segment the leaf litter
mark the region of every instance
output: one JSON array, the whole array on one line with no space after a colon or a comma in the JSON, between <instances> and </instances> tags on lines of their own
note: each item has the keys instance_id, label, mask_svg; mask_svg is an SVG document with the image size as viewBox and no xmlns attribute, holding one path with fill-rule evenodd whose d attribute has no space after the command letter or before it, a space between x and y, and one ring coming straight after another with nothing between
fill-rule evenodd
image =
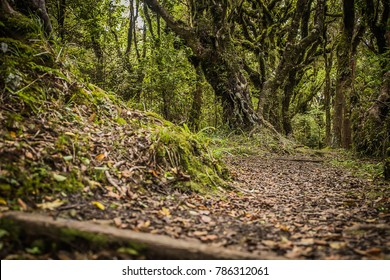
<instances>
[{"instance_id":1,"label":"leaf litter","mask_svg":"<svg viewBox=\"0 0 390 280\"><path fill-rule=\"evenodd\" d=\"M255 156L245 157L231 156L224 158L232 171L234 178L231 189L208 195L191 192L186 188L180 189L180 179L187 180L187 176L175 167L166 172L167 167L155 162L151 156L149 148L152 144L151 133L148 129L135 124L132 128L114 123L96 124L99 117L90 107L82 105L73 108L72 120L58 118L58 107L46 113L52 118L34 119L21 125L16 123L10 132L3 127L0 132L4 141L0 143L0 153L5 160L21 168L27 168L26 163L31 163L38 171L45 164L51 166L50 177L59 184L69 182L72 178L67 174L74 172L83 183L83 191L74 193L55 193L50 198L37 195L34 199L17 198L16 202L21 211L43 211L55 216L81 220L99 221L123 229L166 235L174 238L206 243L237 250L252 252L274 252L289 259L390 259L390 212L389 185L362 179L320 162L297 161ZM123 110L119 112L113 105L107 106L107 114L122 116L133 123L150 122L143 113ZM8 210L9 201L0 197L1 212ZM180 178L174 189L170 188L172 174ZM57 257L71 258L76 255L60 252ZM4 111L0 111L0 120L5 123ZM1 169L1 179L10 175Z\"/></svg>"}]
</instances>

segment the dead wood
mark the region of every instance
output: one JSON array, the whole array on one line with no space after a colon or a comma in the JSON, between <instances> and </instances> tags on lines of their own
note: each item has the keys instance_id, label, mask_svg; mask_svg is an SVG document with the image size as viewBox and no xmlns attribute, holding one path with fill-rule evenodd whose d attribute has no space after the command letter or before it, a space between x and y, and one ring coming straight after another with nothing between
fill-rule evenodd
<instances>
[{"instance_id":1,"label":"dead wood","mask_svg":"<svg viewBox=\"0 0 390 280\"><path fill-rule=\"evenodd\" d=\"M206 244L190 241L179 240L164 236L119 229L112 226L99 225L89 221L78 221L60 218L55 219L52 217L40 214L11 211L12 212L6 212L0 215L0 219L11 221L15 224L23 229L25 233L30 235L45 236L55 239L60 239L65 229L86 234L103 237L108 242L115 244L136 244L141 250L140 254L149 259L157 258L164 259L281 259L273 253L259 254L254 254L230 250Z\"/></svg>"}]
</instances>

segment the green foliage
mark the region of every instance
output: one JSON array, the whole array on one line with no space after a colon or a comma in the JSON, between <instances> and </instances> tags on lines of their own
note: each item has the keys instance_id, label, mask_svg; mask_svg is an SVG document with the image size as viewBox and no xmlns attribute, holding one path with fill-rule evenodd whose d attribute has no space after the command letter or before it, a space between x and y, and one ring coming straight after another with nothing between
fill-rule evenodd
<instances>
[{"instance_id":1,"label":"green foliage","mask_svg":"<svg viewBox=\"0 0 390 280\"><path fill-rule=\"evenodd\" d=\"M193 134L185 124L179 127L154 114L133 113L140 118L131 118L132 114L119 98L90 83L83 83L72 71L72 67L66 67L72 59L67 58L66 51L55 44L51 45L36 31L37 38L31 46L20 40L6 38L1 41L7 43L8 48L5 54L1 71L8 80L4 80L2 106L7 106L8 110L0 113L1 126L0 131L2 142L0 153L3 160L0 163L0 196L10 198L31 196L38 197L52 193L81 191L86 183L94 180L107 183L105 171L114 169L111 164L97 165L98 160L91 164L91 148L89 131L93 128L104 130L108 128L131 132L141 138L146 137L152 141L147 148L150 167L165 175L167 183L186 190L205 192L215 190L219 187L224 186L227 172L220 161L213 156L207 146L209 140L201 133ZM116 152L124 154L128 151L118 139L114 139L110 144ZM38 142L32 149L30 143L34 134L39 135L45 132L45 141ZM144 180L141 184L149 184L150 174L144 174ZM165 72L163 77L169 79L169 73ZM169 83L177 82L174 77ZM184 61L184 54L179 60Z\"/></svg>"},{"instance_id":2,"label":"green foliage","mask_svg":"<svg viewBox=\"0 0 390 280\"><path fill-rule=\"evenodd\" d=\"M360 160L349 159L341 160L337 159L333 159L329 162L333 165L337 167L341 167L347 169L351 171L356 175L365 179L368 178L372 180L375 179L379 179L383 178L383 163L373 163L367 162Z\"/></svg>"},{"instance_id":3,"label":"green foliage","mask_svg":"<svg viewBox=\"0 0 390 280\"><path fill-rule=\"evenodd\" d=\"M386 153L386 149L390 147L389 132L390 115L389 113L383 123L378 123L377 116L372 116L370 111L381 92L381 86L383 82L382 77L382 64L384 60L384 57L375 55L365 49L361 50L362 56L357 66L359 71L357 72L359 73L355 80L356 93L358 94L359 106L356 106L353 116L353 123L355 132L354 139L354 144L357 151L362 155L380 157L384 157Z\"/></svg>"},{"instance_id":4,"label":"green foliage","mask_svg":"<svg viewBox=\"0 0 390 280\"><path fill-rule=\"evenodd\" d=\"M283 154L289 154L293 153L293 142L283 137L278 138L267 128L262 127L250 134L244 133L240 134L226 133L220 130L207 130L206 132L210 134L211 140L210 145L214 154L217 156L263 156L270 153Z\"/></svg>"},{"instance_id":5,"label":"green foliage","mask_svg":"<svg viewBox=\"0 0 390 280\"><path fill-rule=\"evenodd\" d=\"M324 112L317 108L310 110L307 114L298 114L293 118L292 122L294 134L294 138L299 142L306 146L313 148L322 148L324 145L324 139L325 135L324 128Z\"/></svg>"}]
</instances>

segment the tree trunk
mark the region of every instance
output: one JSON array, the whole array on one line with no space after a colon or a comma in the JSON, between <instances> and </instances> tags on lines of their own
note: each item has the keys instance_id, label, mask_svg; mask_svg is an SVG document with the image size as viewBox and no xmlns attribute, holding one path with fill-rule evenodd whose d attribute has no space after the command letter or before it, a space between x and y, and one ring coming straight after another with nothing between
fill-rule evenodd
<instances>
[{"instance_id":1,"label":"tree trunk","mask_svg":"<svg viewBox=\"0 0 390 280\"><path fill-rule=\"evenodd\" d=\"M91 34L91 38L92 48L96 57L97 61L95 67L96 71L95 76L95 82L101 87L104 81L104 63L103 58L104 60L103 54L103 50L95 35L93 34Z\"/></svg>"},{"instance_id":2,"label":"tree trunk","mask_svg":"<svg viewBox=\"0 0 390 280\"><path fill-rule=\"evenodd\" d=\"M218 5L210 1L204 1L204 3L193 2L192 5L195 5L196 15L194 15L194 28L174 19L156 0L144 0L151 10L155 12L163 18L168 26L172 30L185 41L186 45L190 47L201 64L202 69L206 79L213 88L216 95L221 98L224 120L230 128L241 130L242 129L250 129L256 125L260 120L252 106L248 84L246 79L242 72L242 66L231 42L228 23L226 18L227 10L227 2Z\"/></svg>"},{"instance_id":3,"label":"tree trunk","mask_svg":"<svg viewBox=\"0 0 390 280\"><path fill-rule=\"evenodd\" d=\"M327 146L331 146L331 114L330 110L331 106L331 79L330 74L332 67L332 62L333 56L331 51L330 55L326 54L326 52L324 53L325 67L325 80L324 95L324 99L325 121L326 125L325 138L325 142Z\"/></svg>"},{"instance_id":4,"label":"tree trunk","mask_svg":"<svg viewBox=\"0 0 390 280\"><path fill-rule=\"evenodd\" d=\"M221 98L223 113L223 118L228 126L235 129L250 129L260 122L258 117L252 106L248 83L242 72L237 62L238 61L230 60L228 54L217 51L211 51L209 54L201 59L201 63L203 71L207 80L214 90L216 95Z\"/></svg>"},{"instance_id":5,"label":"tree trunk","mask_svg":"<svg viewBox=\"0 0 390 280\"><path fill-rule=\"evenodd\" d=\"M195 90L193 94L193 99L192 104L189 115L189 124L190 128L194 131L198 131L199 129L201 113L201 110L203 102L203 85L202 87L203 79L203 73L199 63L195 62L193 62L194 68L195 66L196 76L196 85Z\"/></svg>"},{"instance_id":6,"label":"tree trunk","mask_svg":"<svg viewBox=\"0 0 390 280\"><path fill-rule=\"evenodd\" d=\"M58 20L59 34L61 41L64 42L65 36L65 22L66 4L66 0L59 0Z\"/></svg>"},{"instance_id":7,"label":"tree trunk","mask_svg":"<svg viewBox=\"0 0 390 280\"><path fill-rule=\"evenodd\" d=\"M339 43L337 47L337 73L334 115L334 133L333 146L338 147L349 148L351 141L350 104L350 102L345 102L350 99L352 95L352 82L351 59L352 43L355 23L354 0L343 0L343 12L342 35Z\"/></svg>"},{"instance_id":8,"label":"tree trunk","mask_svg":"<svg viewBox=\"0 0 390 280\"><path fill-rule=\"evenodd\" d=\"M281 110L282 118L282 125L285 135L290 135L292 132L291 116L290 111L290 104L291 98L293 94L293 90L295 86L296 82L296 74L294 73L290 73L289 77L286 84L284 88L284 93L282 99L282 112Z\"/></svg>"},{"instance_id":9,"label":"tree trunk","mask_svg":"<svg viewBox=\"0 0 390 280\"><path fill-rule=\"evenodd\" d=\"M45 0L17 0L9 2L6 0L1 0L1 8L2 16L9 14L13 14L17 11L25 15L25 16L29 16L33 14L39 17L43 24L46 36L50 36L52 31L52 27L51 23L46 7Z\"/></svg>"}]
</instances>

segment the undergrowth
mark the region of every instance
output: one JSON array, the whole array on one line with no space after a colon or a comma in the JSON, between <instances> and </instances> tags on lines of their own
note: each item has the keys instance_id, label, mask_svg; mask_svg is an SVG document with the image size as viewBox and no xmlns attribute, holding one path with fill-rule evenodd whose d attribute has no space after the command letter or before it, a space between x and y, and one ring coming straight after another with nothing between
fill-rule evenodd
<instances>
[{"instance_id":1,"label":"undergrowth","mask_svg":"<svg viewBox=\"0 0 390 280\"><path fill-rule=\"evenodd\" d=\"M194 134L185 126L176 126L157 116L129 109L117 96L108 93L96 86L82 81L74 72L72 68L74 64L67 55L65 48L58 45L54 40L48 41L34 21L23 18L21 25L17 25L13 19L3 20L0 24L7 27L0 32L2 59L0 70L1 97L0 102L0 196L12 202L18 197L39 197L55 193L80 191L92 185L112 185L107 172L111 173L118 185L138 184L147 187L154 184L159 186L180 188L187 191L210 192L226 185L224 180L228 178L227 170L208 147L209 139L202 133Z\"/></svg>"}]
</instances>

